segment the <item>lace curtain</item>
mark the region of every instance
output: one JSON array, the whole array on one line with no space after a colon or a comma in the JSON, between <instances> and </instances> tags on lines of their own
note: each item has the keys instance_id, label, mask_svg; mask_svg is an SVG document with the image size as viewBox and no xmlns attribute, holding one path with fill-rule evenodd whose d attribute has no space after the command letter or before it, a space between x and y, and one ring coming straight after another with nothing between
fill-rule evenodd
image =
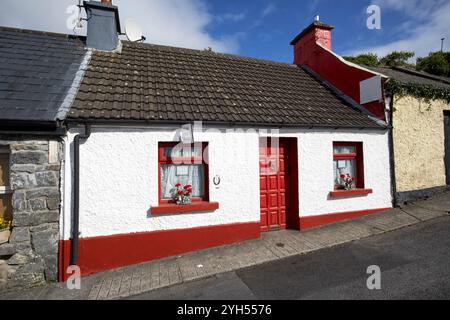
<instances>
[{"instance_id":1,"label":"lace curtain","mask_svg":"<svg viewBox=\"0 0 450 320\"><path fill-rule=\"evenodd\" d=\"M335 160L334 163L334 168L335 184L336 186L340 186L340 180L341 182L340 175L343 174L349 174L353 177L357 176L356 175L356 171L355 168L356 168L355 164L355 160Z\"/></svg>"},{"instance_id":2,"label":"lace curtain","mask_svg":"<svg viewBox=\"0 0 450 320\"><path fill-rule=\"evenodd\" d=\"M203 165L174 165L170 164L168 165L161 165L161 183L162 197L165 199L172 199L174 195L173 191L174 191L176 183L180 183L183 187L184 186L191 183L193 190L192 197L204 197L204 169Z\"/></svg>"}]
</instances>

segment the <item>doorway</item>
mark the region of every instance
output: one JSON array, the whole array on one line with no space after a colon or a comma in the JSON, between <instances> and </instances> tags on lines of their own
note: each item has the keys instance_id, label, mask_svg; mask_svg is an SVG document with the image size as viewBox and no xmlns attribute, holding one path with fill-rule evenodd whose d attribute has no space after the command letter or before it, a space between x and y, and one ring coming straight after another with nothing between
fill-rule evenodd
<instances>
[{"instance_id":1,"label":"doorway","mask_svg":"<svg viewBox=\"0 0 450 320\"><path fill-rule=\"evenodd\" d=\"M261 232L284 229L299 229L298 194L298 163L297 138L261 138L259 151L260 155L260 200Z\"/></svg>"}]
</instances>

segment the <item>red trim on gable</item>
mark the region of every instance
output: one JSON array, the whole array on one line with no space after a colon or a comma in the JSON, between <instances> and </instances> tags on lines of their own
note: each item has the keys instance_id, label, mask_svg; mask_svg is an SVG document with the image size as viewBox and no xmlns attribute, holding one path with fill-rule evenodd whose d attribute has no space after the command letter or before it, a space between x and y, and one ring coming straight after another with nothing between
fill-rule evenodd
<instances>
[{"instance_id":1,"label":"red trim on gable","mask_svg":"<svg viewBox=\"0 0 450 320\"><path fill-rule=\"evenodd\" d=\"M309 229L339 221L349 220L355 218L373 214L378 213L385 212L390 210L393 208L381 208L379 209L373 209L358 211L328 214L313 216L300 217L300 230L304 230Z\"/></svg>"},{"instance_id":2,"label":"red trim on gable","mask_svg":"<svg viewBox=\"0 0 450 320\"><path fill-rule=\"evenodd\" d=\"M81 238L79 244L79 254L78 265L83 276L103 271L181 254L188 252L234 243L246 240L256 239L260 237L260 222L253 222L222 225L183 229L159 231L88 238ZM59 263L60 281L66 281L69 275L64 272L69 265L70 251L70 240L60 241L60 258Z\"/></svg>"},{"instance_id":3,"label":"red trim on gable","mask_svg":"<svg viewBox=\"0 0 450 320\"><path fill-rule=\"evenodd\" d=\"M345 94L359 104L360 102L360 82L376 76L378 74L369 70L347 64L341 60L331 52L316 43L319 42L330 50L331 46L326 45L327 40L323 41L315 37L316 30L313 29L310 33L299 39L294 46L294 64L307 66ZM374 101L362 105L368 110L381 120L385 120L384 91L383 98L379 101ZM387 79L382 77L382 89ZM329 41L331 45L331 37Z\"/></svg>"}]
</instances>

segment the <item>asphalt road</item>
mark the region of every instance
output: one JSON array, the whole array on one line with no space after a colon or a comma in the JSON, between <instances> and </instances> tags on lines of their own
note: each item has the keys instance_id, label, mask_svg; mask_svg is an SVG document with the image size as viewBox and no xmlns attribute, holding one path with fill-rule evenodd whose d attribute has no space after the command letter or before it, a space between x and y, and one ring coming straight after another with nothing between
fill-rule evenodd
<instances>
[{"instance_id":1,"label":"asphalt road","mask_svg":"<svg viewBox=\"0 0 450 320\"><path fill-rule=\"evenodd\" d=\"M382 235L381 235L300 256L293 257L208 278L146 293L128 299L172 299L191 300L268 299L272 300L313 299L450 299L450 217L444 217ZM373 264L381 268L381 290L369 290L366 283L369 276L366 269Z\"/></svg>"}]
</instances>

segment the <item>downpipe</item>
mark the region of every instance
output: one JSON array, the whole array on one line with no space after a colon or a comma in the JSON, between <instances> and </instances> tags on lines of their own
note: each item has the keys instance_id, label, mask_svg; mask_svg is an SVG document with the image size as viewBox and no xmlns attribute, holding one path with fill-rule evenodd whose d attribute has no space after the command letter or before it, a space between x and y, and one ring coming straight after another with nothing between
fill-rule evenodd
<instances>
[{"instance_id":1,"label":"downpipe","mask_svg":"<svg viewBox=\"0 0 450 320\"><path fill-rule=\"evenodd\" d=\"M72 226L72 237L71 246L70 265L77 265L78 258L79 238L79 209L80 179L79 169L80 165L80 145L84 139L85 142L91 135L91 129L90 125L85 125L85 129L83 134L79 134L75 136L74 141L74 159L73 182L73 186L74 194L73 199Z\"/></svg>"},{"instance_id":2,"label":"downpipe","mask_svg":"<svg viewBox=\"0 0 450 320\"><path fill-rule=\"evenodd\" d=\"M395 156L394 135L393 131L394 127L393 115L394 111L394 95L391 95L389 103L389 122L390 120L389 127L389 133L388 131L389 139L389 152L390 156L391 178L392 201L393 208L398 207L397 196L396 172L395 161Z\"/></svg>"}]
</instances>

